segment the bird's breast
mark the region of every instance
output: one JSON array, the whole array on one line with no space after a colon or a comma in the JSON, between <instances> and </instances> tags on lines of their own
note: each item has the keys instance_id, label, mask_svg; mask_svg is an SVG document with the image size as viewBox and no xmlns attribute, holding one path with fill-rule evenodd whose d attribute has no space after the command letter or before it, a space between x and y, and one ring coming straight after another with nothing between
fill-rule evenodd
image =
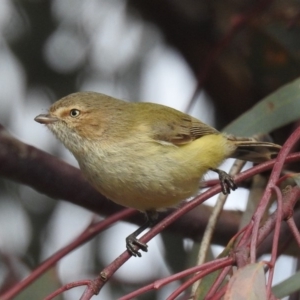
<instances>
[{"instance_id":1,"label":"bird's breast","mask_svg":"<svg viewBox=\"0 0 300 300\"><path fill-rule=\"evenodd\" d=\"M194 195L198 190L199 186L199 182L204 173L211 167L215 167L224 159L223 155L218 157L215 152L219 151L215 144L209 151L199 143L193 142L183 146L178 146L163 144L151 141L147 141L143 142L139 141L134 143L120 143L116 145L105 146L94 144L84 156L78 159L81 168L86 177L94 187L108 198L124 206L132 207L140 210L159 209L176 205L182 200Z\"/></svg>"}]
</instances>

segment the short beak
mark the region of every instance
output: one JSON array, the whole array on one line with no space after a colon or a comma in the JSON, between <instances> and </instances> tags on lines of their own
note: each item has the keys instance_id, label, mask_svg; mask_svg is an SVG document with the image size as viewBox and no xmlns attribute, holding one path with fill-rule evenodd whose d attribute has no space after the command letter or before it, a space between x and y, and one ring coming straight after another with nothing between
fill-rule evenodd
<instances>
[{"instance_id":1,"label":"short beak","mask_svg":"<svg viewBox=\"0 0 300 300\"><path fill-rule=\"evenodd\" d=\"M40 123L43 124L50 124L54 123L59 120L59 119L48 114L41 114L34 118L35 121Z\"/></svg>"}]
</instances>

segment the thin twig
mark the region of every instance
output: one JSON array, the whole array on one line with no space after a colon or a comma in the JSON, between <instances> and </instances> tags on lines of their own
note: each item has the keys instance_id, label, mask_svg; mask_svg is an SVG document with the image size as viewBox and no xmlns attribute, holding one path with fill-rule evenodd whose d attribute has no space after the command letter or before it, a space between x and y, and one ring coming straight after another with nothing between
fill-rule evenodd
<instances>
[{"instance_id":1,"label":"thin twig","mask_svg":"<svg viewBox=\"0 0 300 300\"><path fill-rule=\"evenodd\" d=\"M224 268L218 276L216 280L210 289L206 296L207 299L209 299L216 293L218 289L221 285L223 282L225 278L228 274L232 268L232 266L228 266Z\"/></svg>"},{"instance_id":2,"label":"thin twig","mask_svg":"<svg viewBox=\"0 0 300 300\"><path fill-rule=\"evenodd\" d=\"M61 287L49 295L43 300L50 300L61 294L66 291L75 287L77 287L87 285L90 283L90 280L80 280L80 281L69 283Z\"/></svg>"},{"instance_id":3,"label":"thin twig","mask_svg":"<svg viewBox=\"0 0 300 300\"><path fill-rule=\"evenodd\" d=\"M295 222L295 221L293 217L289 217L286 222L287 222L288 225L295 239L296 243L297 243L299 248L300 248L300 235L299 230L296 225Z\"/></svg>"},{"instance_id":4,"label":"thin twig","mask_svg":"<svg viewBox=\"0 0 300 300\"><path fill-rule=\"evenodd\" d=\"M173 300L177 297L185 290L195 282L207 275L215 271L225 267L228 266L232 265L232 264L234 260L232 258L221 263L216 266L213 266L209 268L207 268L201 272L198 273L194 276L188 280L173 292L167 299L168 300Z\"/></svg>"},{"instance_id":5,"label":"thin twig","mask_svg":"<svg viewBox=\"0 0 300 300\"><path fill-rule=\"evenodd\" d=\"M259 227L264 213L267 207L270 198L272 193L272 188L275 187L278 180L281 172L286 161L287 156L293 147L298 141L300 137L300 127L298 127L287 140L280 151L276 159L276 161L272 170L268 184L265 192L262 198L253 218L254 221L251 241L250 250L250 260L253 264L256 260L257 240Z\"/></svg>"},{"instance_id":6,"label":"thin twig","mask_svg":"<svg viewBox=\"0 0 300 300\"><path fill-rule=\"evenodd\" d=\"M10 289L0 296L0 300L8 300L12 299L19 293L28 286L39 277L53 266L63 257L78 247L82 245L97 235L102 231L106 229L117 221L128 218L130 216L131 216L137 212L129 208L124 210L111 216L106 219L99 222L95 224L89 224L85 230L72 242L55 253L42 263L26 278L20 282L15 285Z\"/></svg>"},{"instance_id":7,"label":"thin twig","mask_svg":"<svg viewBox=\"0 0 300 300\"><path fill-rule=\"evenodd\" d=\"M158 289L174 281L182 279L182 278L190 275L207 269L213 267L217 267L224 263L225 262L230 263L228 262L232 262L232 258L227 257L208 262L199 266L193 267L178 273L172 275L162 279L157 280L154 282L135 291L120 298L119 300L129 300L139 296L144 293L154 289Z\"/></svg>"},{"instance_id":8,"label":"thin twig","mask_svg":"<svg viewBox=\"0 0 300 300\"><path fill-rule=\"evenodd\" d=\"M275 267L275 263L277 259L278 248L278 244L280 233L280 229L283 216L283 203L282 194L280 190L277 186L274 186L273 189L275 191L277 198L277 216L276 220L274 233L273 240L271 256L271 260L269 264L270 268L269 273L267 285L267 298L270 299L271 294L271 290L274 272Z\"/></svg>"}]
</instances>

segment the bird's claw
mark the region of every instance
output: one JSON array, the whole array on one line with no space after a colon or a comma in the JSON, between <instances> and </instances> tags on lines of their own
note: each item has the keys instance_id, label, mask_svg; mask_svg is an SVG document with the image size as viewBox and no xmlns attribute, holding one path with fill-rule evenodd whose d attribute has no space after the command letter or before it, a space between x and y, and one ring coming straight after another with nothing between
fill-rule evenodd
<instances>
[{"instance_id":1,"label":"bird's claw","mask_svg":"<svg viewBox=\"0 0 300 300\"><path fill-rule=\"evenodd\" d=\"M142 256L139 250L146 252L148 251L148 247L147 244L143 243L144 242L139 241L135 235L131 234L126 239L126 247L128 251L131 255L140 257Z\"/></svg>"},{"instance_id":2,"label":"bird's claw","mask_svg":"<svg viewBox=\"0 0 300 300\"><path fill-rule=\"evenodd\" d=\"M225 172L221 170L219 170L219 179L221 184L221 188L224 195L230 194L230 191L233 190L237 189L237 185L235 184L234 180L230 175Z\"/></svg>"},{"instance_id":3,"label":"bird's claw","mask_svg":"<svg viewBox=\"0 0 300 300\"><path fill-rule=\"evenodd\" d=\"M228 174L224 171L217 169L210 169L215 172L219 175L219 178L221 186L222 191L224 195L230 194L230 191L233 190L237 189L237 185L235 183L233 177Z\"/></svg>"}]
</instances>

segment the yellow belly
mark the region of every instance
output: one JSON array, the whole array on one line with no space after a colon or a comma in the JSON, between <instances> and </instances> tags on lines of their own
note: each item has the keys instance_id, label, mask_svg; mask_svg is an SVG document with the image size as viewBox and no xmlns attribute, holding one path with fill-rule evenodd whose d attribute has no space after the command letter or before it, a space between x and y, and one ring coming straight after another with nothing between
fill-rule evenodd
<instances>
[{"instance_id":1,"label":"yellow belly","mask_svg":"<svg viewBox=\"0 0 300 300\"><path fill-rule=\"evenodd\" d=\"M101 150L101 155L95 155L93 160L79 162L82 170L94 187L108 198L121 205L134 208L143 211L153 209L160 209L177 205L181 201L197 193L199 186L199 181L209 168L217 168L221 162L233 152L234 148L223 135L208 135L184 145L178 146L162 144L155 142L141 142L130 145L123 145L124 151L111 147L105 151ZM126 157L126 149L130 149L130 158ZM91 164L95 165L97 172L92 171Z\"/></svg>"}]
</instances>

